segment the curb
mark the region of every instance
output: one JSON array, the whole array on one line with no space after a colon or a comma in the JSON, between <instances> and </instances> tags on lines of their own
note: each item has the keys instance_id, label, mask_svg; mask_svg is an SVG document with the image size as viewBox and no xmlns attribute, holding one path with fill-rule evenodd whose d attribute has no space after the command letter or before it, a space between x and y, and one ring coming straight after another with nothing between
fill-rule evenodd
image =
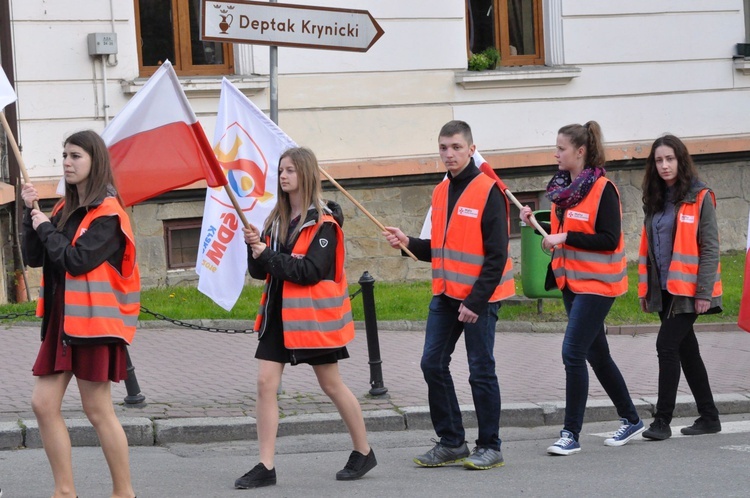
<instances>
[{"instance_id":1,"label":"curb","mask_svg":"<svg viewBox=\"0 0 750 498\"><path fill-rule=\"evenodd\" d=\"M251 417L181 418L153 420L145 417L122 417L121 421L126 433L130 446L141 446L168 445L177 443L198 444L232 441L257 440L256 421ZM520 427L559 426L563 424L565 402L516 403L505 405L501 413L501 429L509 427ZM371 432L413 430L432 430L428 406L416 406L393 410L375 410L363 412L367 430ZM338 413L292 415L279 420L278 436L336 433L346 432L346 428ZM0 422L0 450L23 448L42 448L37 420L29 419L16 422ZM66 419L72 446L98 446L99 442L95 431L87 419ZM720 394L713 396L721 415L750 413L750 392L742 393ZM586 423L618 420L618 415L610 400L588 400L585 419ZM678 395L674 414L675 418L697 416L697 410L692 396ZM656 396L633 399L640 416L644 419L651 419L655 410ZM473 405L460 405L465 428L474 428L477 424Z\"/></svg>"}]
</instances>

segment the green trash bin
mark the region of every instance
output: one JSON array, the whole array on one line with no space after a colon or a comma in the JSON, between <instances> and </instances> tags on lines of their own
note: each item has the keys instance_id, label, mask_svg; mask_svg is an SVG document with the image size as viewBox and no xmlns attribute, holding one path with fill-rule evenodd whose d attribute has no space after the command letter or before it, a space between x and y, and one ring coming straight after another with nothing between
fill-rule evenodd
<instances>
[{"instance_id":1,"label":"green trash bin","mask_svg":"<svg viewBox=\"0 0 750 498\"><path fill-rule=\"evenodd\" d=\"M524 296L531 298L561 298L562 294L559 289L545 290L544 286L547 269L551 259L551 254L543 249L541 245L543 237L536 233L533 226L522 224L521 229L521 280ZM539 223L550 223L550 210L540 210L532 212Z\"/></svg>"}]
</instances>

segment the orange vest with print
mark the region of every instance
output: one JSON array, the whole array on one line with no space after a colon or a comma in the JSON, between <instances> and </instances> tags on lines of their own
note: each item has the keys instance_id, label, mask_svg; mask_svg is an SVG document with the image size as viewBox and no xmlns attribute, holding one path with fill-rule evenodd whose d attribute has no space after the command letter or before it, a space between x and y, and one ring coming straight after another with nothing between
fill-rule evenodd
<instances>
[{"instance_id":1,"label":"orange vest with print","mask_svg":"<svg viewBox=\"0 0 750 498\"><path fill-rule=\"evenodd\" d=\"M695 297L697 290L697 283L700 259L699 238L699 225L701 210L706 194L710 192L712 203L716 205L714 193L707 189L699 191L694 203L682 203L676 215L672 257L667 275L667 289L670 294L691 297ZM644 226L642 231L639 255L639 278L638 291L639 297L645 298L648 289L647 275L648 242ZM712 297L722 296L721 268L719 263L712 292Z\"/></svg>"},{"instance_id":2,"label":"orange vest with print","mask_svg":"<svg viewBox=\"0 0 750 498\"><path fill-rule=\"evenodd\" d=\"M566 287L574 293L600 295L610 297L620 296L627 292L628 284L623 232L621 230L617 247L614 251L590 251L563 244L555 248L552 255L552 267L558 288L562 289ZM552 205L551 227L553 233L568 232L573 231L588 234L594 234L599 206L604 189L610 181L604 177L599 177L583 200L575 206L564 211L564 219L561 225L556 214L556 205Z\"/></svg>"},{"instance_id":3,"label":"orange vest with print","mask_svg":"<svg viewBox=\"0 0 750 498\"><path fill-rule=\"evenodd\" d=\"M344 269L345 247L343 232L332 216L324 214L318 223L303 227L292 251L292 256L300 258L305 256L315 236L323 223L330 222L335 225L337 241L334 280L323 280L311 285L301 285L284 280L282 294L282 315L284 342L286 349L322 349L343 347L354 339L355 332L346 277ZM262 326L270 278L269 274L262 296L260 309L255 324L255 330L260 331ZM268 236L267 243L271 243Z\"/></svg>"},{"instance_id":4,"label":"orange vest with print","mask_svg":"<svg viewBox=\"0 0 750 498\"><path fill-rule=\"evenodd\" d=\"M78 228L71 244L75 245L76 240L85 233L95 218L103 216L118 216L121 229L125 236L126 244L120 273L106 261L92 270L82 275L74 276L66 272L65 279L64 333L73 338L117 338L131 344L135 334L137 321L140 311L140 279L138 266L135 257L135 247L133 234L128 216L114 197L106 197L100 205L88 211ZM42 317L44 312L44 281L42 280L36 315ZM62 203L53 211L53 215L62 208Z\"/></svg>"},{"instance_id":5,"label":"orange vest with print","mask_svg":"<svg viewBox=\"0 0 750 498\"><path fill-rule=\"evenodd\" d=\"M432 268L432 287L433 295L443 294L454 299L463 300L468 296L480 274L484 260L484 252L481 223L487 200L492 188L497 188L496 183L485 174L480 174L471 181L456 202L449 223L447 219L449 180L445 180L435 187L432 199L431 256ZM496 302L514 295L515 291L511 259L509 252L500 282L491 296L488 302ZM508 199L503 195L506 205L507 221L510 228Z\"/></svg>"}]
</instances>

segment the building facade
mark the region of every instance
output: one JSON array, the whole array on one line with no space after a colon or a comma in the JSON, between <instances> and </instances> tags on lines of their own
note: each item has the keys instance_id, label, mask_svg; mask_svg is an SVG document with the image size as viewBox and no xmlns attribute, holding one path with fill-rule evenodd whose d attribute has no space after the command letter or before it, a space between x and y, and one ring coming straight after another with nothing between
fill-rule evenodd
<instances>
[{"instance_id":1,"label":"building facade","mask_svg":"<svg viewBox=\"0 0 750 498\"><path fill-rule=\"evenodd\" d=\"M750 188L750 132L746 118L750 103L750 60L741 55L747 41L747 0L633 0L625 3L590 0L348 0L295 0L295 4L369 10L385 33L366 53L281 47L278 51L279 126L299 144L313 148L325 169L383 224L401 226L408 234L418 234L428 208L431 190L444 174L437 152L437 133L444 123L454 118L470 122L478 149L519 198L541 210L548 206L541 195L555 167L553 152L557 131L562 125L596 120L601 124L608 148L609 170L622 195L628 255L634 260L642 220L640 194L643 162L654 139L668 131L686 140L702 174L716 192L723 250L745 248ZM0 0L0 62L16 90L19 100L5 111L21 149L26 170L51 207L61 172L61 143L68 134L83 129L102 130L164 60L171 60L194 109L209 137L213 137L221 78L227 77L264 111L270 109L270 48L259 45L204 42L199 39L200 0L61 0ZM132 207L144 287L192 283L206 186L197 184ZM403 258L386 244L377 227L338 191L327 186L325 193L345 207L348 275L354 280L366 269L378 280L428 279L429 266ZM14 186L20 175L18 162L4 147L0 203L4 300L13 300L21 265L17 237L19 217ZM469 55L496 46L502 58L496 70L466 71ZM90 54L87 36L97 32L116 40L116 54ZM520 255L518 238L512 239L512 256ZM38 286L38 275L30 271L29 287Z\"/></svg>"}]
</instances>

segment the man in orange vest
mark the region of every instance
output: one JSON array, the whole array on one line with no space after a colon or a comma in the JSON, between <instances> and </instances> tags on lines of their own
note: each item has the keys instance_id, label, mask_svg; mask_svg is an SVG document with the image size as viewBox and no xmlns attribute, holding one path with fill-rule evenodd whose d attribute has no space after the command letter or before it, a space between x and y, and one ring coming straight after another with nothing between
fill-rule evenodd
<instances>
[{"instance_id":1,"label":"man in orange vest","mask_svg":"<svg viewBox=\"0 0 750 498\"><path fill-rule=\"evenodd\" d=\"M493 351L499 301L515 293L508 255L508 201L493 180L479 171L472 158L475 148L470 127L464 121L451 121L444 125L439 134L439 153L448 173L446 179L435 188L432 199L432 226L430 239L408 237L397 227L387 227L383 233L392 247L406 246L419 260L432 262L433 298L430 305L421 367L427 384L431 419L439 440L431 450L413 459L416 464L426 467L437 467L460 462L468 469L484 470L504 465L499 429L501 401ZM459 406L449 366L454 348L463 331L470 371L469 379L478 423L478 437L475 450L469 452Z\"/></svg>"}]
</instances>

